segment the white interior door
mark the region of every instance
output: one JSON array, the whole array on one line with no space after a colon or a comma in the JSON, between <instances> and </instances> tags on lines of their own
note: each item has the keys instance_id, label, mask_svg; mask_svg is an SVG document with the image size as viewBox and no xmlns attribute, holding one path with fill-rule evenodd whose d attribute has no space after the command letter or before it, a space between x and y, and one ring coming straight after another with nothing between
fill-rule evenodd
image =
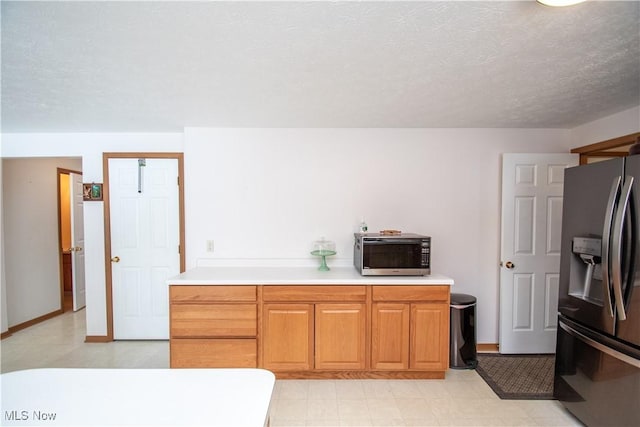
<instances>
[{"instance_id":1,"label":"white interior door","mask_svg":"<svg viewBox=\"0 0 640 427\"><path fill-rule=\"evenodd\" d=\"M169 333L168 308L168 289L166 279L180 272L179 244L180 240L179 219L178 159L109 159L109 190L111 234L113 322L114 339L168 339Z\"/></svg>"},{"instance_id":2,"label":"white interior door","mask_svg":"<svg viewBox=\"0 0 640 427\"><path fill-rule=\"evenodd\" d=\"M578 164L578 155L570 154L504 154L502 173L502 219L500 297L500 327L499 348L501 353L555 353L557 313L564 174L564 168Z\"/></svg>"},{"instance_id":3,"label":"white interior door","mask_svg":"<svg viewBox=\"0 0 640 427\"><path fill-rule=\"evenodd\" d=\"M76 312L86 306L85 274L84 227L83 212L83 190L82 175L73 173L70 173L70 201L71 235L72 249L71 253L72 273L72 287L73 309Z\"/></svg>"}]
</instances>

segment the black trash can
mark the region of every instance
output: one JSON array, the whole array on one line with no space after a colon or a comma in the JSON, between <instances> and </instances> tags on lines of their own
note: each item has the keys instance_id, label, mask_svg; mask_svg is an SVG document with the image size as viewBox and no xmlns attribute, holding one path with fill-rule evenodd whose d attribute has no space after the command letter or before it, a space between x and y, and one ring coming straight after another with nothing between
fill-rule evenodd
<instances>
[{"instance_id":1,"label":"black trash can","mask_svg":"<svg viewBox=\"0 0 640 427\"><path fill-rule=\"evenodd\" d=\"M477 362L475 317L476 305L476 299L473 295L453 293L450 296L450 368L459 369L475 369Z\"/></svg>"}]
</instances>

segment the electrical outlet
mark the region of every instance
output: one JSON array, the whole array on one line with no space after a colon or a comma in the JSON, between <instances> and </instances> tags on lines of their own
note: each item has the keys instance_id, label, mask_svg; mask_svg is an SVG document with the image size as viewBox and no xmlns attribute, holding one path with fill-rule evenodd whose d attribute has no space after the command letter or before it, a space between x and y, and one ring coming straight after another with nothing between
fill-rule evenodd
<instances>
[{"instance_id":1,"label":"electrical outlet","mask_svg":"<svg viewBox=\"0 0 640 427\"><path fill-rule=\"evenodd\" d=\"M212 240L207 240L207 252L214 252L214 241Z\"/></svg>"}]
</instances>

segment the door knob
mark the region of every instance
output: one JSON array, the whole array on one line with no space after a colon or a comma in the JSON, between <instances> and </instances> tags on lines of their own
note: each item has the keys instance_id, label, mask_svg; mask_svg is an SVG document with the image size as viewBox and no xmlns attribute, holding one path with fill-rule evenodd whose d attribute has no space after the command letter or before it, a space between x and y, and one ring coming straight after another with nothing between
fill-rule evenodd
<instances>
[{"instance_id":1,"label":"door knob","mask_svg":"<svg viewBox=\"0 0 640 427\"><path fill-rule=\"evenodd\" d=\"M516 266L510 261L507 261L504 266L508 269L512 269Z\"/></svg>"},{"instance_id":2,"label":"door knob","mask_svg":"<svg viewBox=\"0 0 640 427\"><path fill-rule=\"evenodd\" d=\"M74 246L73 251L79 252L83 250L83 248L78 246L79 247L75 247Z\"/></svg>"},{"instance_id":3,"label":"door knob","mask_svg":"<svg viewBox=\"0 0 640 427\"><path fill-rule=\"evenodd\" d=\"M111 258L111 262L116 263L118 263L120 260L119 256L116 256Z\"/></svg>"}]
</instances>

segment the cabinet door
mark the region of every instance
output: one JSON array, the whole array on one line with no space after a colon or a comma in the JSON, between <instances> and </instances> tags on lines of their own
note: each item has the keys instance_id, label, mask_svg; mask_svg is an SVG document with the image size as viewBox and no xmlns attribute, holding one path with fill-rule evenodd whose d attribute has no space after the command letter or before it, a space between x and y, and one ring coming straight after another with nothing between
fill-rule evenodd
<instances>
[{"instance_id":1,"label":"cabinet door","mask_svg":"<svg viewBox=\"0 0 640 427\"><path fill-rule=\"evenodd\" d=\"M389 370L399 370L408 369L409 365L409 336L410 324L409 326L410 305L405 303L374 303L372 309L372 340L371 344L372 360L372 369Z\"/></svg>"},{"instance_id":2,"label":"cabinet door","mask_svg":"<svg viewBox=\"0 0 640 427\"><path fill-rule=\"evenodd\" d=\"M282 370L309 370L313 368L313 338L314 320L312 304L264 304L262 343L263 347L263 367L267 369Z\"/></svg>"},{"instance_id":3,"label":"cabinet door","mask_svg":"<svg viewBox=\"0 0 640 427\"><path fill-rule=\"evenodd\" d=\"M366 363L365 357L366 335L366 304L354 303L356 304L316 304L315 309L315 368L330 370L358 370L365 369Z\"/></svg>"},{"instance_id":4,"label":"cabinet door","mask_svg":"<svg viewBox=\"0 0 640 427\"><path fill-rule=\"evenodd\" d=\"M417 303L411 305L411 328L410 363L410 369L441 370L445 370L448 368L449 350L449 304L445 303Z\"/></svg>"}]
</instances>

